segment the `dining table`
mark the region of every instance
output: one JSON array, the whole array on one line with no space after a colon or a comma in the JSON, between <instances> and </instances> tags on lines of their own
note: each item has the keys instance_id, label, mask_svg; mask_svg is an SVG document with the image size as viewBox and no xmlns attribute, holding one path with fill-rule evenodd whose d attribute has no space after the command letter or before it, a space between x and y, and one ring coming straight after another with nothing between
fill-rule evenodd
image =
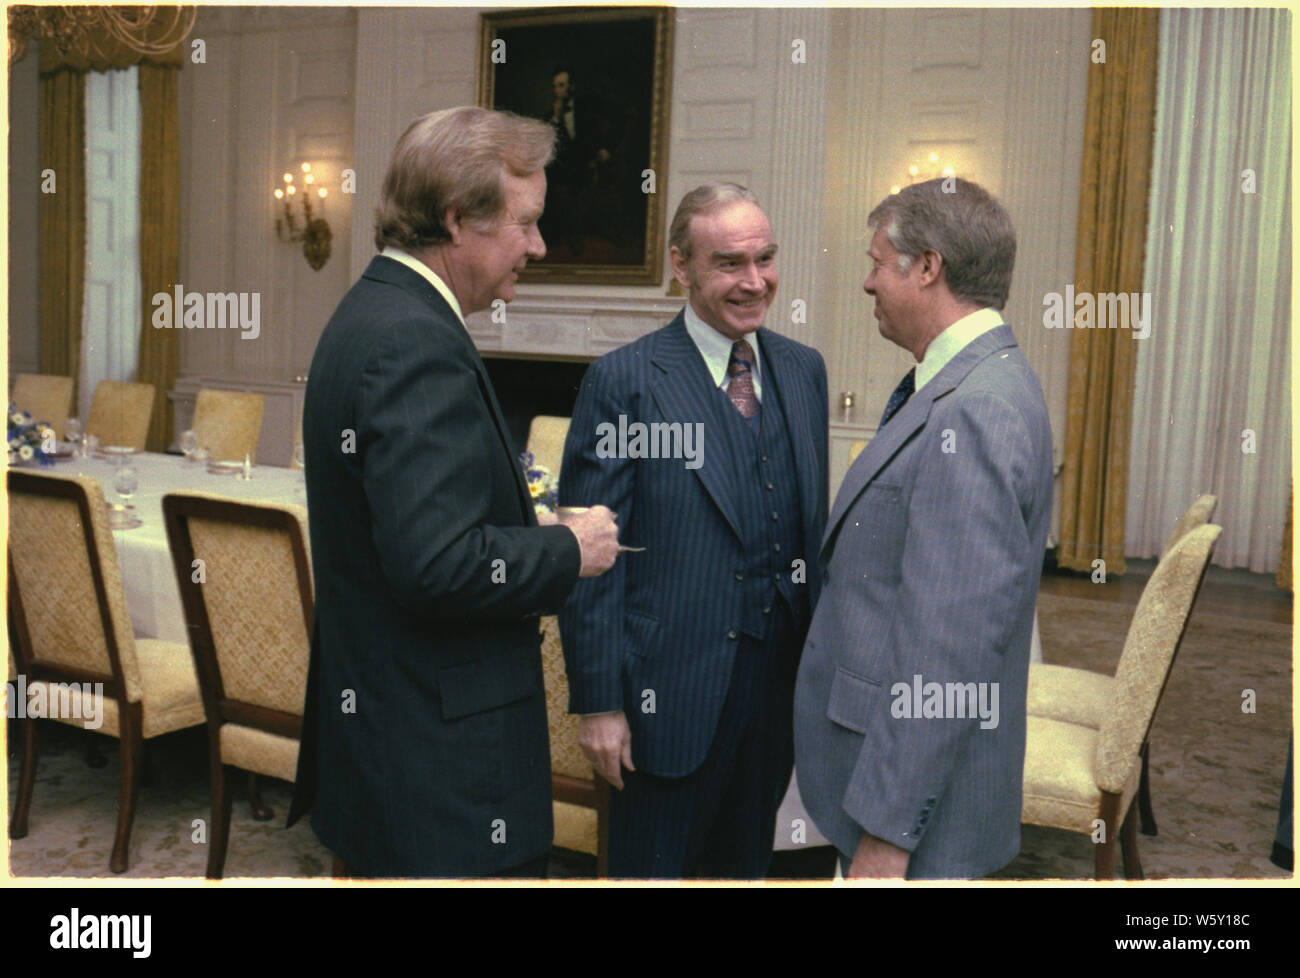
<instances>
[{"instance_id":1,"label":"dining table","mask_svg":"<svg viewBox=\"0 0 1300 978\"><path fill-rule=\"evenodd\" d=\"M52 475L85 475L97 479L109 504L131 505L136 519L132 526L113 529L126 598L135 637L188 644L188 637L177 579L169 548L162 512L162 497L171 492L203 492L252 502L306 505L304 474L300 469L252 464L245 479L242 467L230 466L218 473L210 470L207 464L178 455L142 452L126 455L80 457L78 453L41 470ZM118 470L125 463L135 468L138 486L128 499L114 489Z\"/></svg>"}]
</instances>

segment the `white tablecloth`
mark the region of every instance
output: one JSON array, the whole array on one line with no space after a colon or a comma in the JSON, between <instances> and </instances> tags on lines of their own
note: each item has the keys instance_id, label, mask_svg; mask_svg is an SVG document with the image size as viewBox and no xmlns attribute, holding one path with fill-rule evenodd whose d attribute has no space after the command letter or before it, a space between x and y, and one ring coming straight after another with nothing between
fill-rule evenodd
<instances>
[{"instance_id":1,"label":"white tablecloth","mask_svg":"<svg viewBox=\"0 0 1300 978\"><path fill-rule=\"evenodd\" d=\"M138 476L138 489L130 501L142 523L141 527L114 531L125 592L135 636L182 643L188 642L181 601L163 522L161 503L164 494L177 491L197 491L262 502L306 504L302 471L271 466L253 466L251 480L209 473L205 466L188 462L183 457L149 453L128 457ZM56 462L54 467L41 470L56 475L84 474L98 479L109 503L123 502L114 489L114 478L118 465L117 459L80 458Z\"/></svg>"}]
</instances>

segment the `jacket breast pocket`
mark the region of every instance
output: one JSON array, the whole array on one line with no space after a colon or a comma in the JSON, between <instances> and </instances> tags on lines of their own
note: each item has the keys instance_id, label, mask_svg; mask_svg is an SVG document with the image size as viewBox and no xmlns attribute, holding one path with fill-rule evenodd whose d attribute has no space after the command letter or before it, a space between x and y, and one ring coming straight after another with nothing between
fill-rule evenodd
<instances>
[{"instance_id":1,"label":"jacket breast pocket","mask_svg":"<svg viewBox=\"0 0 1300 978\"><path fill-rule=\"evenodd\" d=\"M836 581L859 581L895 584L901 579L901 565L908 528L906 511L901 487L895 484L878 482L869 485L846 514L836 543L830 570Z\"/></svg>"}]
</instances>

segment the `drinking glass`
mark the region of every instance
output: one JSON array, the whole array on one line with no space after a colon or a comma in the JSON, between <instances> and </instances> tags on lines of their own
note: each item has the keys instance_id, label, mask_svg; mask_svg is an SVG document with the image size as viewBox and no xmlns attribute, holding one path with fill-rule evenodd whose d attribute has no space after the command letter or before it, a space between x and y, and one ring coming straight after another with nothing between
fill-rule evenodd
<instances>
[{"instance_id":1,"label":"drinking glass","mask_svg":"<svg viewBox=\"0 0 1300 978\"><path fill-rule=\"evenodd\" d=\"M75 417L71 417L66 420L64 432L66 440L73 445L74 449L80 447L83 431L83 426L79 419Z\"/></svg>"},{"instance_id":2,"label":"drinking glass","mask_svg":"<svg viewBox=\"0 0 1300 978\"><path fill-rule=\"evenodd\" d=\"M118 468L114 478L114 487L119 496L125 501L129 501L138 488L138 477L135 469L128 461L124 461Z\"/></svg>"},{"instance_id":3,"label":"drinking glass","mask_svg":"<svg viewBox=\"0 0 1300 978\"><path fill-rule=\"evenodd\" d=\"M179 446L187 460L194 461L194 455L199 446L199 439L197 433L192 430L186 430L180 435L179 442Z\"/></svg>"}]
</instances>

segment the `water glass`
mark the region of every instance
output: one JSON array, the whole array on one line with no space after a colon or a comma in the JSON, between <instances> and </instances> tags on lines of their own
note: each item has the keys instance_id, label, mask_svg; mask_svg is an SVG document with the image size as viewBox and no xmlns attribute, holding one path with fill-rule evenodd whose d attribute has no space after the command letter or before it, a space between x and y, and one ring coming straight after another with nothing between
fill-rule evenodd
<instances>
[{"instance_id":1,"label":"water glass","mask_svg":"<svg viewBox=\"0 0 1300 978\"><path fill-rule=\"evenodd\" d=\"M179 442L179 446L187 460L193 461L195 453L199 446L199 438L196 432L192 430L186 430L180 435Z\"/></svg>"},{"instance_id":2,"label":"water glass","mask_svg":"<svg viewBox=\"0 0 1300 978\"><path fill-rule=\"evenodd\" d=\"M138 476L134 467L129 461L125 461L118 468L114 478L114 487L119 496L125 501L129 501L138 488Z\"/></svg>"}]
</instances>

